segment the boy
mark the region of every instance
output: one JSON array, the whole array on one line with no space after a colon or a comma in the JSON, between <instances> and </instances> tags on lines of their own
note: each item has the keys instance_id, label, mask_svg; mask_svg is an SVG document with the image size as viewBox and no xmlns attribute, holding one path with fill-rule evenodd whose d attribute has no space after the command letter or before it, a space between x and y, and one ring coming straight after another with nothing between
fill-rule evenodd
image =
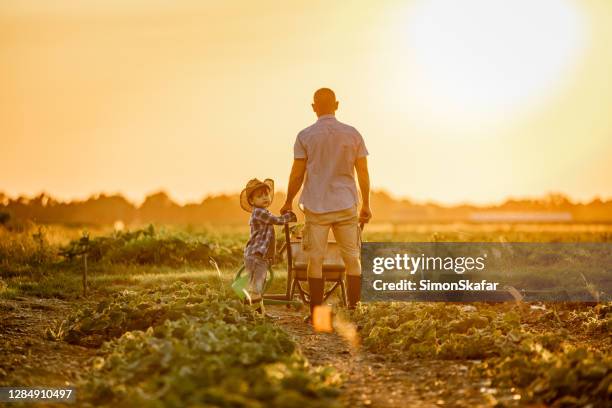
<instances>
[{"instance_id":1,"label":"boy","mask_svg":"<svg viewBox=\"0 0 612 408\"><path fill-rule=\"evenodd\" d=\"M293 212L288 212L278 217L273 215L267 208L272 202L274 191L274 181L268 178L262 182L257 179L251 179L240 194L240 205L246 211L251 213L250 222L250 237L244 252L246 270L250 276L249 295L252 303L260 301L262 297L263 287L269 266L274 262L275 248L275 236L274 225L281 225L298 220Z\"/></svg>"}]
</instances>

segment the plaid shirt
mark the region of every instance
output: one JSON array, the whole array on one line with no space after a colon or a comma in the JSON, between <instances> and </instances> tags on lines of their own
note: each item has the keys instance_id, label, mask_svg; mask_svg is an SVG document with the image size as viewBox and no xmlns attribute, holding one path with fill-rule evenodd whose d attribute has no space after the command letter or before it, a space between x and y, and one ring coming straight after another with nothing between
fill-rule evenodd
<instances>
[{"instance_id":1,"label":"plaid shirt","mask_svg":"<svg viewBox=\"0 0 612 408\"><path fill-rule=\"evenodd\" d=\"M273 225L282 225L291 222L297 222L296 215L292 212L288 212L280 216L274 216L271 212L266 209L257 207L253 207L252 213L249 221L250 227L250 237L244 252L245 257L259 254L265 259L273 262L275 250L275 231Z\"/></svg>"}]
</instances>

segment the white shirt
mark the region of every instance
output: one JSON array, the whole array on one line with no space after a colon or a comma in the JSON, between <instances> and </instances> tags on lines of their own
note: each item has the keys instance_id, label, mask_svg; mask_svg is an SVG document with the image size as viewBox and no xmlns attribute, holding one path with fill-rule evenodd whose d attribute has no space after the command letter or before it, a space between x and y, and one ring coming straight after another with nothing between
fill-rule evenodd
<instances>
[{"instance_id":1,"label":"white shirt","mask_svg":"<svg viewBox=\"0 0 612 408\"><path fill-rule=\"evenodd\" d=\"M301 131L297 136L294 146L294 159L306 159L306 173L303 190L299 201L300 206L314 213L324 213L343 210L358 205L359 197L356 186L354 166L356 159L367 156L368 152L361 134L353 127L339 122L333 114L319 116L316 123Z\"/></svg>"}]
</instances>

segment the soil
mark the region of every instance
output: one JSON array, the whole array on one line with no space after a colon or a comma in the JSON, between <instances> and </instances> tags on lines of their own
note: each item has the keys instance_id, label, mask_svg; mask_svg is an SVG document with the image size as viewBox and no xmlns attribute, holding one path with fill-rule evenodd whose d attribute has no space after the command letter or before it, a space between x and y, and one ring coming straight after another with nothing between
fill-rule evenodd
<instances>
[{"instance_id":1,"label":"soil","mask_svg":"<svg viewBox=\"0 0 612 408\"><path fill-rule=\"evenodd\" d=\"M47 330L66 317L69 312L75 308L75 303L54 299L43 299L23 297L12 300L0 300L0 386L27 386L52 387L73 385L80 375L84 374L85 368L89 366L88 360L95 355L96 350L68 344L62 341L56 341L47 336Z\"/></svg>"},{"instance_id":2,"label":"soil","mask_svg":"<svg viewBox=\"0 0 612 408\"><path fill-rule=\"evenodd\" d=\"M337 333L316 333L310 324L304 323L303 318L306 312L286 308L282 306L267 306L267 312L277 318L276 322L292 336L304 354L313 366L332 366L341 374L343 380L341 402L346 407L437 407L443 406L462 407L490 407L503 400L507 404L512 405L512 395L495 395L498 391L487 387L489 382L475 380L467 375L471 365L477 362L471 361L409 360L400 362L388 361L382 356L370 353L359 347L353 346L355 339L346 339Z\"/></svg>"}]
</instances>

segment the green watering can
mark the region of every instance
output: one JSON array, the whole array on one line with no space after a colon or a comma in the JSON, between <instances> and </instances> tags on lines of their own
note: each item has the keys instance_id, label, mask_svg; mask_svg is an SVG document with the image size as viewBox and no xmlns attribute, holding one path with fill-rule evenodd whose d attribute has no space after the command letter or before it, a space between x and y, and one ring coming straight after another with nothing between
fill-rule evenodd
<instances>
[{"instance_id":1,"label":"green watering can","mask_svg":"<svg viewBox=\"0 0 612 408\"><path fill-rule=\"evenodd\" d=\"M246 270L244 263L237 272L231 285L231 287L236 296L242 300L247 299L248 292L247 289L249 285L250 278ZM288 300L283 300L266 298L265 292L269 289L274 278L274 272L270 267L268 270L269 274L264 284L263 293L263 303L266 305L279 304L293 306L301 309L302 303L298 301Z\"/></svg>"},{"instance_id":2,"label":"green watering can","mask_svg":"<svg viewBox=\"0 0 612 408\"><path fill-rule=\"evenodd\" d=\"M231 285L231 287L235 294L242 300L246 299L248 295L247 289L249 285L250 278L248 273L242 273L246 271L245 265L243 265L238 271ZM270 267L268 270L270 278L265 280L263 291L265 293L269 287L273 279L274 274Z\"/></svg>"}]
</instances>

